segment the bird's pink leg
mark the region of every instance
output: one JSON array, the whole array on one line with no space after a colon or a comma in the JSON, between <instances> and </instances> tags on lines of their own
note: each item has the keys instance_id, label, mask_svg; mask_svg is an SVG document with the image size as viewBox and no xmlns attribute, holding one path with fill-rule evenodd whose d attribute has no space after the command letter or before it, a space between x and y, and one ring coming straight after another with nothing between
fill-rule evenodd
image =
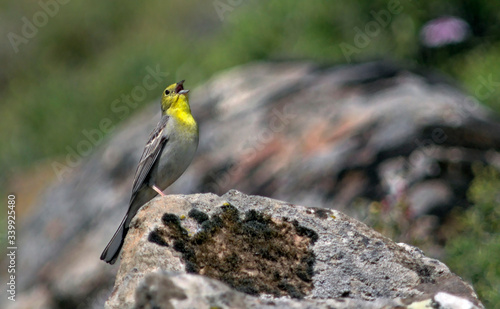
<instances>
[{"instance_id":1,"label":"bird's pink leg","mask_svg":"<svg viewBox=\"0 0 500 309\"><path fill-rule=\"evenodd\" d=\"M163 197L164 196L166 196L159 188L154 185L152 187L153 191L154 190Z\"/></svg>"}]
</instances>

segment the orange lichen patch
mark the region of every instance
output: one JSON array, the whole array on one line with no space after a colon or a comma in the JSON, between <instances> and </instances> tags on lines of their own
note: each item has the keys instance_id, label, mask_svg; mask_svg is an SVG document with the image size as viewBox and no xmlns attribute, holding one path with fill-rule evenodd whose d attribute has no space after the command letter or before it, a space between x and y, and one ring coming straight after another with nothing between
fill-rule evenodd
<instances>
[{"instance_id":1,"label":"orange lichen patch","mask_svg":"<svg viewBox=\"0 0 500 309\"><path fill-rule=\"evenodd\" d=\"M316 122L303 134L302 143L302 149L305 154L312 154L322 150L331 148L333 143L347 137L354 132L358 131L356 128L360 126L365 125L368 117L359 115L355 116L344 117L340 120L338 120L336 125L332 127L331 121L327 119L322 119Z\"/></svg>"}]
</instances>

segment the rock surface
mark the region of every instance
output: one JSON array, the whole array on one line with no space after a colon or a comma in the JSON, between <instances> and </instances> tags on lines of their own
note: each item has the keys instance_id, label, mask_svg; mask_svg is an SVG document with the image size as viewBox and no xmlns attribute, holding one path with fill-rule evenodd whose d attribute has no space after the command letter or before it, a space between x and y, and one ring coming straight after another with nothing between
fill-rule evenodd
<instances>
[{"instance_id":1,"label":"rock surface","mask_svg":"<svg viewBox=\"0 0 500 309\"><path fill-rule=\"evenodd\" d=\"M465 191L472 177L471 164L475 159L499 167L500 127L488 111L478 105L449 82L433 75L415 73L386 63L373 63L349 66L319 67L309 63L260 63L237 68L224 72L192 91L191 101L193 112L200 125L200 146L194 162L182 177L167 192L182 194L210 192L220 195L234 188L246 193L272 197L296 204L338 209L355 218L364 219L370 207L358 201L365 199L381 201L380 218L389 218L402 211L401 224L417 231L420 239L432 234L439 221L454 205L466 205ZM17 292L16 308L101 308L111 292L118 265L110 266L99 261L100 254L117 227L127 208L134 171L149 133L158 121L158 100L124 123L78 166L72 166L38 198L31 214L24 222L18 221ZM10 308L13 304L1 298L0 308ZM396 206L407 200L408 209L401 210ZM57 163L67 164L64 158Z\"/></svg>"},{"instance_id":2,"label":"rock surface","mask_svg":"<svg viewBox=\"0 0 500 309\"><path fill-rule=\"evenodd\" d=\"M385 308L396 308L400 309L407 308L421 309L430 308L442 309L465 308L476 308L471 302L466 299L458 297L445 293L439 293L433 298L415 302L405 305L401 300L383 299L378 299L374 301L366 301L349 298L327 299L307 299L299 300L287 298L274 299L270 298L259 298L238 292L219 281L196 275L158 272L147 275L136 292L137 308L156 308L160 309L175 308L224 308L293 309L370 308L376 309Z\"/></svg>"},{"instance_id":3,"label":"rock surface","mask_svg":"<svg viewBox=\"0 0 500 309\"><path fill-rule=\"evenodd\" d=\"M336 306L343 308L375 308L384 304L391 308L434 299L441 293L460 299L478 308L482 306L471 288L439 261L426 257L419 249L403 244L397 244L357 221L337 211L293 205L264 197L246 195L233 189L222 197L212 194L174 195L155 199L142 208L131 224L131 229L125 243L113 293L107 303L107 308L201 308L205 307L246 308L266 306L270 308L285 308L291 304L325 308ZM228 287L219 282L202 277L181 275L179 272L201 275L224 282Z\"/></svg>"}]
</instances>

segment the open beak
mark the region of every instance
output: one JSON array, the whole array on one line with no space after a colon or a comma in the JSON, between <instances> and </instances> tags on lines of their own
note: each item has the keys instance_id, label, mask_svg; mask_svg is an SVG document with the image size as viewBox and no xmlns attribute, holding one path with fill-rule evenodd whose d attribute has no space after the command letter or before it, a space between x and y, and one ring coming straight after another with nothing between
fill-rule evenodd
<instances>
[{"instance_id":1,"label":"open beak","mask_svg":"<svg viewBox=\"0 0 500 309\"><path fill-rule=\"evenodd\" d=\"M185 80L181 80L183 81L178 82L176 87L175 89L175 93L182 94L186 94L190 91L183 88L183 84Z\"/></svg>"}]
</instances>

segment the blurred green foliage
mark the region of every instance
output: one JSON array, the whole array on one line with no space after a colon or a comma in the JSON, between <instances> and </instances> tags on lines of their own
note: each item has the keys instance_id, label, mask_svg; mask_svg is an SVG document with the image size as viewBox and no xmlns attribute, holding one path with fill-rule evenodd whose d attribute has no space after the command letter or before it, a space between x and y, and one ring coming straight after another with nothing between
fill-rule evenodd
<instances>
[{"instance_id":1,"label":"blurred green foliage","mask_svg":"<svg viewBox=\"0 0 500 309\"><path fill-rule=\"evenodd\" d=\"M468 193L470 200L474 203L472 207L455 215L459 224L459 229L448 241L445 247L446 255L444 262L449 266L451 270L459 274L466 280L472 283L475 289L486 308L500 308L500 199L500 172L491 167L475 166L475 173L476 177L472 183Z\"/></svg>"},{"instance_id":2,"label":"blurred green foliage","mask_svg":"<svg viewBox=\"0 0 500 309\"><path fill-rule=\"evenodd\" d=\"M442 70L458 78L472 93L489 75L495 81L500 81L500 72L491 69L499 65L499 15L494 1L370 1L337 2L329 1L236 1L220 0L199 2L150 1L143 3L135 1L123 1L116 3L91 0L84 2L70 1L66 4L59 4L53 0L42 0L47 4L58 4L54 14L26 44L12 45L9 32L21 36L26 20L33 21L42 8L37 1L2 1L0 19L3 42L0 52L3 67L0 73L0 113L3 117L0 126L2 136L0 147L0 179L4 181L15 171L42 159L65 154L85 137L81 130L97 128L101 119L109 117L116 125L126 117L112 111L111 103L123 94L129 94L147 73L146 68L159 65L164 72L170 72L165 84L180 79L186 79L188 88L201 83L217 71L254 60L281 59L304 59L330 64L386 58L412 65L425 65ZM419 40L419 31L424 23L433 18L450 14L458 16L469 22L474 36L467 43L448 50L422 52ZM366 46L356 45L356 36L360 31L366 34L369 23L377 22L375 15L391 7L398 7L397 15L391 13L387 23L378 22L378 31L371 35ZM500 111L500 104L494 88L491 94L480 100ZM147 92L146 98L137 103L142 105L159 96L162 86ZM357 47L357 51L346 56L341 47L342 43Z\"/></svg>"}]
</instances>

